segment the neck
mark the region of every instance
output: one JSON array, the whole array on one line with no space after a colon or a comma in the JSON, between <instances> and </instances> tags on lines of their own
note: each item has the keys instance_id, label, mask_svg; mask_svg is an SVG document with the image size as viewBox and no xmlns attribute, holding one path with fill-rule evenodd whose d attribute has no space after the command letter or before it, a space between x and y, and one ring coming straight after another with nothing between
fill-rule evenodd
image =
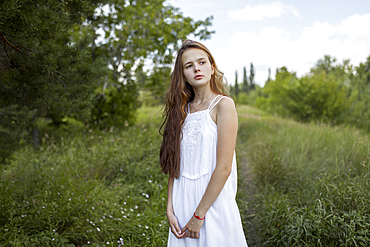
<instances>
[{"instance_id":1,"label":"neck","mask_svg":"<svg viewBox=\"0 0 370 247\"><path fill-rule=\"evenodd\" d=\"M208 86L207 88L201 89L194 89L194 92L195 94L193 102L196 103L201 103L206 100L207 100L213 96L211 95L215 95L214 94Z\"/></svg>"}]
</instances>

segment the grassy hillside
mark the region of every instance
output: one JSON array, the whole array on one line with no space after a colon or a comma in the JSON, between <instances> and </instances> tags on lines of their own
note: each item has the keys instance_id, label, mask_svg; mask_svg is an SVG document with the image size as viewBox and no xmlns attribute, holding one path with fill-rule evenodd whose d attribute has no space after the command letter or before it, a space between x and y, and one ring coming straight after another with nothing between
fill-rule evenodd
<instances>
[{"instance_id":1,"label":"grassy hillside","mask_svg":"<svg viewBox=\"0 0 370 247\"><path fill-rule=\"evenodd\" d=\"M158 155L161 137L158 133L160 122L160 107L140 109L136 126L122 131L113 129L101 131L86 127L78 127L62 131L53 131L44 127L41 147L36 150L32 147L26 147L16 154L13 161L0 167L0 246L119 246L166 246L168 227L165 214L167 177L161 173L158 163ZM347 128L300 124L289 120L269 116L257 109L242 105L238 107L239 119L239 130L237 148L239 171L239 184L238 201L243 218L244 229L250 246L366 246L370 244L369 196L369 166L370 152L369 137L353 129Z\"/></svg>"},{"instance_id":2,"label":"grassy hillside","mask_svg":"<svg viewBox=\"0 0 370 247\"><path fill-rule=\"evenodd\" d=\"M267 116L247 106L240 106L238 110L239 114L239 128L238 143L239 163L247 166L247 176L239 177L244 182L239 194L246 194L244 198L248 207L243 208L245 227L251 245L262 246L368 246L370 242L370 210L368 206L370 202L369 167L370 161L370 144L369 137L352 128L340 127L333 128L325 125L301 124L290 120Z\"/></svg>"}]
</instances>

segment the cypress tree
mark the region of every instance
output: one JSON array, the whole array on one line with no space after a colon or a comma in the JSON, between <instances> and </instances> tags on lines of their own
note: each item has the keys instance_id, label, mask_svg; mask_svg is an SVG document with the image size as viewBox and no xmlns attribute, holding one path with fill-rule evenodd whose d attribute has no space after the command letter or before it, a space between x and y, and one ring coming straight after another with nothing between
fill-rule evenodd
<instances>
[{"instance_id":1,"label":"cypress tree","mask_svg":"<svg viewBox=\"0 0 370 247\"><path fill-rule=\"evenodd\" d=\"M236 69L235 76L235 82L234 91L236 98L239 94L239 90L240 91L239 89L238 82L238 73Z\"/></svg>"},{"instance_id":2,"label":"cypress tree","mask_svg":"<svg viewBox=\"0 0 370 247\"><path fill-rule=\"evenodd\" d=\"M243 67L243 84L242 91L246 93L249 93L249 87L248 83L247 72L246 67Z\"/></svg>"},{"instance_id":3,"label":"cypress tree","mask_svg":"<svg viewBox=\"0 0 370 247\"><path fill-rule=\"evenodd\" d=\"M250 74L249 81L250 91L254 90L255 88L254 77L255 75L253 63L251 63L250 68Z\"/></svg>"}]
</instances>

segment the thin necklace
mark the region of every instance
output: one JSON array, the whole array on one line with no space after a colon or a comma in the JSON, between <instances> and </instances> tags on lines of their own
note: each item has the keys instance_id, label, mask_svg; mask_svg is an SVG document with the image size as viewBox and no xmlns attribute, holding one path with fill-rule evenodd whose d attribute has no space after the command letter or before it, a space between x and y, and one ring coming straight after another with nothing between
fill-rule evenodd
<instances>
[{"instance_id":1,"label":"thin necklace","mask_svg":"<svg viewBox=\"0 0 370 247\"><path fill-rule=\"evenodd\" d=\"M201 106L201 108L200 106L197 110L193 104L193 107L195 111L193 112L196 112L200 110L205 104L210 98L211 100L212 95L213 96L215 95L213 94L205 101L204 102Z\"/></svg>"}]
</instances>

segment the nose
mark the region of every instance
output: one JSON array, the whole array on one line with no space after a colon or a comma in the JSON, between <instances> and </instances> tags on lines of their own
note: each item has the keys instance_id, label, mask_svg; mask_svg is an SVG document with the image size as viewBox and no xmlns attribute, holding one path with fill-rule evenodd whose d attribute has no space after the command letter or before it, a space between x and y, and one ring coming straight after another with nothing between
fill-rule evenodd
<instances>
[{"instance_id":1,"label":"nose","mask_svg":"<svg viewBox=\"0 0 370 247\"><path fill-rule=\"evenodd\" d=\"M197 65L194 65L194 72L196 72L200 71L200 70Z\"/></svg>"}]
</instances>

